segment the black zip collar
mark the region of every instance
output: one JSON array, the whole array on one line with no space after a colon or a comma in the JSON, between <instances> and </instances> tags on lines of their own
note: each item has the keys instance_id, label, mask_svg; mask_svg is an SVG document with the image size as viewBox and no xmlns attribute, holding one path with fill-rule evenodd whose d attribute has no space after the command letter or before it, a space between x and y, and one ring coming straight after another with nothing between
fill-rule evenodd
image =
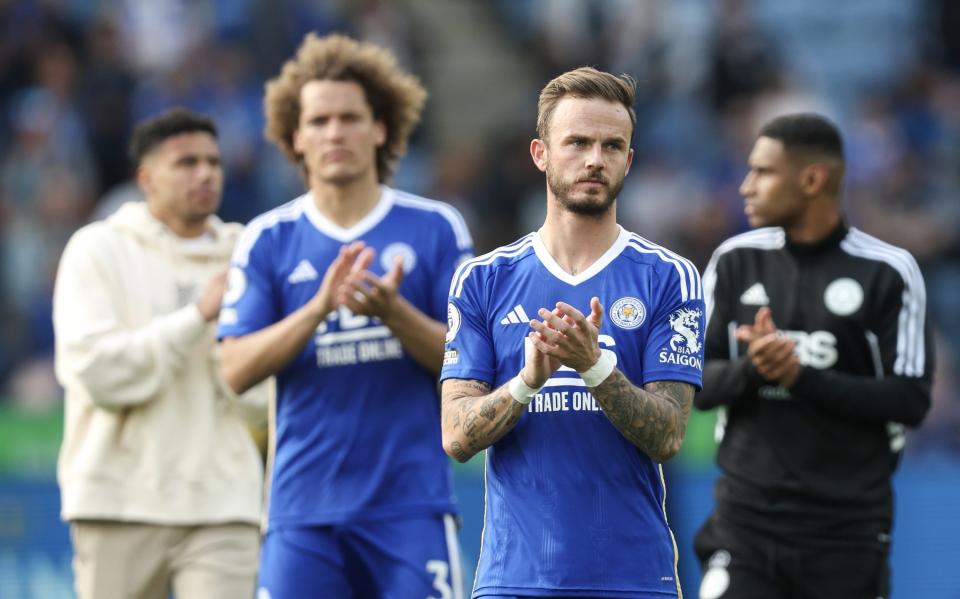
<instances>
[{"instance_id":1,"label":"black zip collar","mask_svg":"<svg viewBox=\"0 0 960 599\"><path fill-rule=\"evenodd\" d=\"M836 248L848 233L849 229L845 222L842 219L837 226L825 237L818 241L806 243L794 242L787 238L786 241L786 249L791 253L800 256L813 256Z\"/></svg>"}]
</instances>

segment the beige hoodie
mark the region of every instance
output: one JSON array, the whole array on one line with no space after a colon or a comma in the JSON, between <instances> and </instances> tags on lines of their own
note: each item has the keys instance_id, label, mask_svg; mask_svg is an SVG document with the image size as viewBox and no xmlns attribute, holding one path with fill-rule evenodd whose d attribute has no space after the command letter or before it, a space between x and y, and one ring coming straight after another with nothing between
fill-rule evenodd
<instances>
[{"instance_id":1,"label":"beige hoodie","mask_svg":"<svg viewBox=\"0 0 960 599\"><path fill-rule=\"evenodd\" d=\"M195 303L210 278L226 268L241 226L210 217L211 242L190 247L150 214L144 202L127 203L108 219L82 227L72 237L62 255L54 293L53 313L56 336L56 373L65 390L65 428L58 466L64 520L95 519L190 525L225 522L259 523L263 475L260 458L243 418L244 402L266 417L266 400L273 384L270 380L237 398L221 379L214 323L205 323Z\"/></svg>"}]
</instances>

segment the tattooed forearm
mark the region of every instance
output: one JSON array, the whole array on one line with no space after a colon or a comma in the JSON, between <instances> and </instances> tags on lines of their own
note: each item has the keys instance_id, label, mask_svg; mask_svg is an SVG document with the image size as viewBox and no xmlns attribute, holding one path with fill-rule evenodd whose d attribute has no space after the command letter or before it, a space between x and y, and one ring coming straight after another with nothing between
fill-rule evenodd
<instances>
[{"instance_id":1,"label":"tattooed forearm","mask_svg":"<svg viewBox=\"0 0 960 599\"><path fill-rule=\"evenodd\" d=\"M441 419L444 450L452 457L461 462L469 460L473 455L491 445L513 428L526 408L514 400L507 390L505 386L492 391L490 385L481 381L456 379L449 379L443 382L442 390Z\"/></svg>"},{"instance_id":2,"label":"tattooed forearm","mask_svg":"<svg viewBox=\"0 0 960 599\"><path fill-rule=\"evenodd\" d=\"M690 384L673 381L658 381L649 383L642 389L632 384L620 371L615 369L605 381L591 390L607 416L617 429L633 444L657 462L664 462L678 452L685 432L695 389Z\"/></svg>"},{"instance_id":3,"label":"tattooed forearm","mask_svg":"<svg viewBox=\"0 0 960 599\"><path fill-rule=\"evenodd\" d=\"M461 462L465 462L470 459L471 455L467 451L463 449L462 445L457 441L453 441L450 445L450 453L453 458Z\"/></svg>"}]
</instances>

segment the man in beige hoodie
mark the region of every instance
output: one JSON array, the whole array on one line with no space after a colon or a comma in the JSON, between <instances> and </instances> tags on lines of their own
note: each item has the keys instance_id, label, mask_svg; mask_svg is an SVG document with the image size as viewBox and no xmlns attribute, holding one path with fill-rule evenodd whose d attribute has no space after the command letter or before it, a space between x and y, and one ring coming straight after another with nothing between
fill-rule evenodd
<instances>
[{"instance_id":1,"label":"man in beige hoodie","mask_svg":"<svg viewBox=\"0 0 960 599\"><path fill-rule=\"evenodd\" d=\"M225 285L225 269L242 226L224 223L215 216L224 183L215 125L210 119L183 109L173 109L136 127L131 145L137 180L147 200L125 204L110 218L85 226L73 235L61 258L54 296L57 376L65 389L65 430L58 466L63 518L71 523L76 591L80 598L167 598L171 590L178 599L252 597L256 572L263 476L260 458L244 418L253 411L264 414L269 388L263 384L238 397L222 380L213 323L218 316Z\"/></svg>"}]
</instances>

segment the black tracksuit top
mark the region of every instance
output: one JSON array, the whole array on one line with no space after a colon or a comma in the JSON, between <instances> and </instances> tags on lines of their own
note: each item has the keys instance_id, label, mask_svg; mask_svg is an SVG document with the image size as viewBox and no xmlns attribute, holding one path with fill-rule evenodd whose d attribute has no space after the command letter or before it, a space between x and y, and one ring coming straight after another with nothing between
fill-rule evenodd
<instances>
[{"instance_id":1,"label":"black tracksuit top","mask_svg":"<svg viewBox=\"0 0 960 599\"><path fill-rule=\"evenodd\" d=\"M704 388L695 399L697 409L724 407L717 426L722 438L717 457L722 474L717 486L718 513L747 526L822 543L888 542L892 516L891 478L903 444L904 426L918 426L928 409L934 358L922 274L910 253L842 224L820 243L804 245L789 242L782 228L761 228L729 239L716 250L703 276L708 318ZM746 356L746 345L737 342L734 334L737 324L752 324L758 308L768 304L777 328L796 340L803 371L791 390L763 381Z\"/></svg>"}]
</instances>

